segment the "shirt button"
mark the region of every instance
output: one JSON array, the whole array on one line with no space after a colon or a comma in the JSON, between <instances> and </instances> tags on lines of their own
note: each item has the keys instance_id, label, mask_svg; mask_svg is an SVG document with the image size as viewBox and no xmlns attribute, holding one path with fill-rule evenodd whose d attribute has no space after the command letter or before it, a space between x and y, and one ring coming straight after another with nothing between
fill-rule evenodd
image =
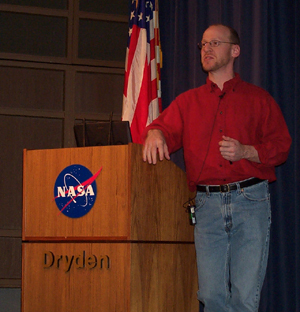
<instances>
[{"instance_id":1,"label":"shirt button","mask_svg":"<svg viewBox=\"0 0 300 312\"><path fill-rule=\"evenodd\" d=\"M218 131L221 133L224 131L221 129Z\"/></svg>"},{"instance_id":2,"label":"shirt button","mask_svg":"<svg viewBox=\"0 0 300 312\"><path fill-rule=\"evenodd\" d=\"M224 112L220 111L220 115L224 114L222 113Z\"/></svg>"}]
</instances>

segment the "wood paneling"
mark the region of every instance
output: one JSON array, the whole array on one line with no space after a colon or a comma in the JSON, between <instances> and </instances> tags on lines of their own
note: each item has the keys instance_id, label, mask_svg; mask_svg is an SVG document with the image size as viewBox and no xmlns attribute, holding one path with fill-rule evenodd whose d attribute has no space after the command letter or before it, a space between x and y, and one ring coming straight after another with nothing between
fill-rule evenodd
<instances>
[{"instance_id":1,"label":"wood paneling","mask_svg":"<svg viewBox=\"0 0 300 312\"><path fill-rule=\"evenodd\" d=\"M189 226L188 215L183 207L184 202L194 195L189 192L186 181L186 176L184 172L172 162L165 159L154 166L142 161L142 146L134 143L130 151L131 167L130 183L131 187L131 213L132 217L131 230L131 239L135 240L162 241L182 241L193 242L193 227Z\"/></svg>"},{"instance_id":2,"label":"wood paneling","mask_svg":"<svg viewBox=\"0 0 300 312\"><path fill-rule=\"evenodd\" d=\"M21 242L21 238L12 238L0 237L0 264L1 262L0 269L0 276L4 279L8 280L9 279L15 280L20 278L21 274L21 248L20 250ZM20 265L15 265L17 263Z\"/></svg>"},{"instance_id":3,"label":"wood paneling","mask_svg":"<svg viewBox=\"0 0 300 312\"><path fill-rule=\"evenodd\" d=\"M128 145L44 150L24 151L24 173L23 240L44 240L55 239L62 240L87 239L91 240L102 239L115 239L147 241L176 241L193 242L193 227L189 226L188 215L182 206L190 195L183 171L170 161L165 160L155 166L151 166L142 161L142 146L137 144ZM76 219L68 218L58 212L54 199L54 185L58 176L63 169L74 164L80 164L87 167L94 174L102 168L97 180L97 198L94 206L90 212L82 218Z\"/></svg>"},{"instance_id":4,"label":"wood paneling","mask_svg":"<svg viewBox=\"0 0 300 312\"><path fill-rule=\"evenodd\" d=\"M146 312L164 312L166 311L179 312L187 311L192 312L199 312L199 306L196 293L197 291L197 276L194 246L193 244L149 244L137 243L131 245L131 307L130 311L133 312L141 311Z\"/></svg>"},{"instance_id":5,"label":"wood paneling","mask_svg":"<svg viewBox=\"0 0 300 312\"><path fill-rule=\"evenodd\" d=\"M56 57L67 57L67 49L66 45L67 41L67 18L63 17L49 16L44 16L29 14L24 14L9 12L1 12L1 16L0 31L1 35L0 46L0 51L7 53L16 53L34 55Z\"/></svg>"},{"instance_id":6,"label":"wood paneling","mask_svg":"<svg viewBox=\"0 0 300 312\"><path fill-rule=\"evenodd\" d=\"M64 94L65 74L65 70L38 68L15 67L9 66L0 66L0 107L24 109L50 110L59 111L63 111L64 107Z\"/></svg>"},{"instance_id":7,"label":"wood paneling","mask_svg":"<svg viewBox=\"0 0 300 312\"><path fill-rule=\"evenodd\" d=\"M53 9L67 9L68 5L68 0L42 0L44 1L36 0L1 0L2 5L3 4L7 4L24 6L35 7L39 7Z\"/></svg>"},{"instance_id":8,"label":"wood paneling","mask_svg":"<svg viewBox=\"0 0 300 312\"><path fill-rule=\"evenodd\" d=\"M93 239L101 238L112 239L128 239L129 235L128 181L128 145L121 146L112 146L66 149L25 151L24 158L24 170L23 240L56 239L74 239L78 238ZM61 171L67 167L74 164L79 164L88 168L94 174L102 168L97 180L97 198L94 206L90 212L82 218L76 219L69 218L59 212L54 200L54 185L57 178Z\"/></svg>"},{"instance_id":9,"label":"wood paneling","mask_svg":"<svg viewBox=\"0 0 300 312\"><path fill-rule=\"evenodd\" d=\"M119 120L121 119L123 94L120 92L116 92L116 90L122 90L124 85L124 73L123 70L118 73L106 72L76 72L76 115L87 111L91 113L105 113L108 117L112 111L117 116Z\"/></svg>"},{"instance_id":10,"label":"wood paneling","mask_svg":"<svg viewBox=\"0 0 300 312\"><path fill-rule=\"evenodd\" d=\"M22 311L35 312L64 312L101 311L127 311L129 300L130 245L117 243L113 244L87 244L89 243L77 244L72 243L64 244L41 244L27 243L23 245L23 254L24 260L22 290L23 288L22 305ZM45 253L53 252L54 262L52 267L48 265L53 258L48 257L45 266ZM109 268L107 265L107 255L109 258ZM68 257L69 262L67 263L66 257ZM58 259L62 256L61 260Z\"/></svg>"},{"instance_id":11,"label":"wood paneling","mask_svg":"<svg viewBox=\"0 0 300 312\"><path fill-rule=\"evenodd\" d=\"M197 312L199 308L196 294L197 288L197 277L193 244L164 244L142 243L117 243L57 243L24 243L23 248L24 265L23 270L23 312L79 312L83 311L128 312L163 312L167 311L180 312L186 311ZM109 257L109 269L107 265L107 257Z\"/></svg>"},{"instance_id":12,"label":"wood paneling","mask_svg":"<svg viewBox=\"0 0 300 312\"><path fill-rule=\"evenodd\" d=\"M125 56L127 41L126 35L128 34L128 27L127 23L116 22L108 21L101 21L85 19L79 19L79 26L78 57L81 59L94 59L112 61L118 61L122 62L125 58Z\"/></svg>"},{"instance_id":13,"label":"wood paneling","mask_svg":"<svg viewBox=\"0 0 300 312\"><path fill-rule=\"evenodd\" d=\"M112 312L131 312L198 311L196 261L193 239L193 227L189 225L188 216L178 203L182 203L191 195L188 189L184 172L172 162L165 160L153 167L142 161L142 145L132 144L126 145L44 150L24 151L23 259L22 282L23 291L22 304L22 312L37 312L44 311L66 312L97 311L101 306L101 311ZM97 198L91 211L81 218L70 218L60 213L53 200L53 189L54 182L61 171L72 164L79 164L85 166L94 174L101 169L97 179ZM76 185L85 181L77 181ZM42 179L47 183L41 184Z\"/></svg>"},{"instance_id":14,"label":"wood paneling","mask_svg":"<svg viewBox=\"0 0 300 312\"><path fill-rule=\"evenodd\" d=\"M80 11L90 12L118 15L128 16L130 2L122 0L106 1L81 1L83 0L79 1L79 7Z\"/></svg>"}]
</instances>

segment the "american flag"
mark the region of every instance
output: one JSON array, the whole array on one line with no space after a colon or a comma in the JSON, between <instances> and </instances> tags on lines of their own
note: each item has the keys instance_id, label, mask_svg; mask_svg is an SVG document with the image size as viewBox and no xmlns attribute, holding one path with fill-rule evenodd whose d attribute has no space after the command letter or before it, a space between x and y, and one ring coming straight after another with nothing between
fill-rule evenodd
<instances>
[{"instance_id":1,"label":"american flag","mask_svg":"<svg viewBox=\"0 0 300 312\"><path fill-rule=\"evenodd\" d=\"M129 32L127 49L126 53L125 76L123 102L122 120L130 122L131 135L133 143L141 143L141 134L147 125L151 123L161 112L161 93L160 80L161 58L161 53L159 37L158 8L158 0L132 0L130 17L129 18Z\"/></svg>"}]
</instances>

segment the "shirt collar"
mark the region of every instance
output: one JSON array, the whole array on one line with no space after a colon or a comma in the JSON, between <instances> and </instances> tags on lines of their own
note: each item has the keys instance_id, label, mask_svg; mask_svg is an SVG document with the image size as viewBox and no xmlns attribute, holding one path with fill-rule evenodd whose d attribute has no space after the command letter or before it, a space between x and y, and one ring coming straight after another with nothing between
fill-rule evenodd
<instances>
[{"instance_id":1,"label":"shirt collar","mask_svg":"<svg viewBox=\"0 0 300 312\"><path fill-rule=\"evenodd\" d=\"M235 77L225 82L223 88L222 92L227 92L231 90L234 90L236 86L241 80L240 75L237 73L235 73ZM219 90L218 86L207 77L206 82L206 84L211 93L215 91L215 90Z\"/></svg>"}]
</instances>

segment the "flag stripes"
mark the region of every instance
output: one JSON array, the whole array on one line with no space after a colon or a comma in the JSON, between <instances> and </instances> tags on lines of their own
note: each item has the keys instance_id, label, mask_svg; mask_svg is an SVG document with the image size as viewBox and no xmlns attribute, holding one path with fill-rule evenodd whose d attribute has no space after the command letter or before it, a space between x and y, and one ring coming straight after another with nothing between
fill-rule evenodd
<instances>
[{"instance_id":1,"label":"flag stripes","mask_svg":"<svg viewBox=\"0 0 300 312\"><path fill-rule=\"evenodd\" d=\"M153 121L158 116L161 111L160 70L161 66L161 53L159 37L158 12L158 0L132 0L131 11L129 21L129 29L128 44L126 52L125 73L123 100L122 120L128 120L130 123L131 134L134 143L141 143L141 134L147 125Z\"/></svg>"}]
</instances>

